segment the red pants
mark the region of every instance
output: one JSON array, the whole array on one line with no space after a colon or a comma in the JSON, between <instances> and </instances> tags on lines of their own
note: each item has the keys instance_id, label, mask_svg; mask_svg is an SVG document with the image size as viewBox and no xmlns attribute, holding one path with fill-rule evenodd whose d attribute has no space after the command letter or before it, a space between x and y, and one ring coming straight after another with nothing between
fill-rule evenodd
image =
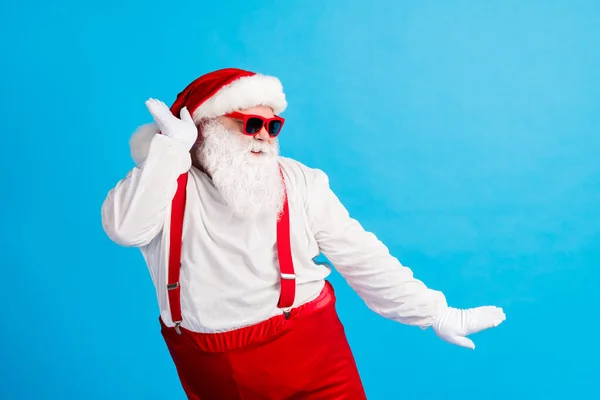
<instances>
[{"instance_id":1,"label":"red pants","mask_svg":"<svg viewBox=\"0 0 600 400\"><path fill-rule=\"evenodd\" d=\"M212 334L200 334L181 328L182 334L178 335L174 328L167 328L161 320L162 333L175 365L184 390L190 400L296 400L300 399L329 400L343 399L352 400L362 400L366 397L357 368L342 325L335 310L335 296L332 286L327 282L322 294L316 299L293 310L288 320L282 315L255 325L228 332Z\"/></svg>"}]
</instances>

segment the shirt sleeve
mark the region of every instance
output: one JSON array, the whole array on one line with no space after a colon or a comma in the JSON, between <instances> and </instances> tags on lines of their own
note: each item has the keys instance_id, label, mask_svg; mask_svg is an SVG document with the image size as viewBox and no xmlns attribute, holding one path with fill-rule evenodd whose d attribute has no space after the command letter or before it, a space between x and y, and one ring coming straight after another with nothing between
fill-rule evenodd
<instances>
[{"instance_id":1,"label":"shirt sleeve","mask_svg":"<svg viewBox=\"0 0 600 400\"><path fill-rule=\"evenodd\" d=\"M448 306L443 292L428 288L424 283L414 277L411 269L402 265L398 259L391 255L387 247L372 233L365 230L357 220L353 219L330 187L327 175L319 169L309 169L307 180L307 212L312 231L321 251L333 264L336 269L371 310L388 319L409 325L419 326L424 329L433 324L437 315Z\"/></svg>"},{"instance_id":2,"label":"shirt sleeve","mask_svg":"<svg viewBox=\"0 0 600 400\"><path fill-rule=\"evenodd\" d=\"M109 191L101 207L102 226L109 238L119 245L130 247L140 247L149 243L160 231L163 225L166 211L169 207L177 188L177 180L180 175L188 171L191 166L191 155L182 145L168 137L158 134L153 137L149 150L148 156L144 163L134 168Z\"/></svg>"}]
</instances>

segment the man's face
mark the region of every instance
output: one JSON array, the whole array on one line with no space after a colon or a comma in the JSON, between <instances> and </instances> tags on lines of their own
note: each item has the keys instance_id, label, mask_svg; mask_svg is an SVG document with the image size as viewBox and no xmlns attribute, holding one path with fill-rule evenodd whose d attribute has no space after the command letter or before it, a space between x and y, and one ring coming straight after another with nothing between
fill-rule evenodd
<instances>
[{"instance_id":1,"label":"man's face","mask_svg":"<svg viewBox=\"0 0 600 400\"><path fill-rule=\"evenodd\" d=\"M280 210L283 203L283 187L279 173L278 160L279 151L277 139L270 137L264 127L255 136L250 136L243 133L243 122L239 119L223 116L216 119L210 120L202 125L201 140L195 152L198 161L202 167L211 177L214 185L219 190L224 201L238 216L249 217L271 213L275 214ZM239 112L245 114L252 114L267 117L273 117L271 109L264 107L253 107Z\"/></svg>"},{"instance_id":2,"label":"man's face","mask_svg":"<svg viewBox=\"0 0 600 400\"><path fill-rule=\"evenodd\" d=\"M275 145L277 139L270 136L264 126L260 131L260 132L254 136L249 136L243 133L243 120L231 117L221 116L219 120L224 127L230 130L238 132L242 137L248 140L253 140L263 142L271 146ZM257 115L267 118L272 118L274 115L271 108L264 106L258 106L239 111L239 113ZM256 155L260 155L260 153L252 153Z\"/></svg>"}]
</instances>

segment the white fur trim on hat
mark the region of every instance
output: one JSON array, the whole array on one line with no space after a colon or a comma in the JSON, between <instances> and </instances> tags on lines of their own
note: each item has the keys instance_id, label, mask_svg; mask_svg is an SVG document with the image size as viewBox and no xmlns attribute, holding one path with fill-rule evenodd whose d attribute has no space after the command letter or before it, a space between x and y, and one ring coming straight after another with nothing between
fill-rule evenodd
<instances>
[{"instance_id":1,"label":"white fur trim on hat","mask_svg":"<svg viewBox=\"0 0 600 400\"><path fill-rule=\"evenodd\" d=\"M137 165L141 164L147 158L152 140L155 134L159 133L159 127L154 123L149 123L141 126L134 132L129 141L131 157Z\"/></svg>"},{"instance_id":2,"label":"white fur trim on hat","mask_svg":"<svg viewBox=\"0 0 600 400\"><path fill-rule=\"evenodd\" d=\"M223 87L214 95L208 99L195 110L193 114L193 118L196 123L203 119L221 116L232 111L244 109L262 105L272 108L275 114L280 114L286 109L287 103L281 82L275 77L258 74L240 78Z\"/></svg>"},{"instance_id":3,"label":"white fur trim on hat","mask_svg":"<svg viewBox=\"0 0 600 400\"><path fill-rule=\"evenodd\" d=\"M223 87L196 109L192 116L197 125L202 119L219 117L232 111L263 105L272 108L275 114L280 114L287 108L286 98L281 83L278 78L259 74L240 78ZM152 140L155 134L159 133L159 127L154 123L150 123L141 126L134 132L129 141L131 157L138 166L146 160Z\"/></svg>"}]
</instances>

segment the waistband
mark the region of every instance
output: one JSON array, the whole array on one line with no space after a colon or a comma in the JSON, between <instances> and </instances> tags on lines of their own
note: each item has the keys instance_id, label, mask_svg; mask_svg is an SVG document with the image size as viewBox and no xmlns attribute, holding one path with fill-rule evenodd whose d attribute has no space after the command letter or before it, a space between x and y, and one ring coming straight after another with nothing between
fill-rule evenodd
<instances>
[{"instance_id":1,"label":"waistband","mask_svg":"<svg viewBox=\"0 0 600 400\"><path fill-rule=\"evenodd\" d=\"M300 320L324 309L335 307L335 293L333 287L329 281L325 281L325 285L319 296L311 301L292 309L288 318L283 314L275 316L262 322L230 331L214 333L197 333L181 327L181 336L177 333L173 327L167 327L159 316L161 331L167 343L183 341L201 351L211 353L229 351L269 341L288 332Z\"/></svg>"}]
</instances>

